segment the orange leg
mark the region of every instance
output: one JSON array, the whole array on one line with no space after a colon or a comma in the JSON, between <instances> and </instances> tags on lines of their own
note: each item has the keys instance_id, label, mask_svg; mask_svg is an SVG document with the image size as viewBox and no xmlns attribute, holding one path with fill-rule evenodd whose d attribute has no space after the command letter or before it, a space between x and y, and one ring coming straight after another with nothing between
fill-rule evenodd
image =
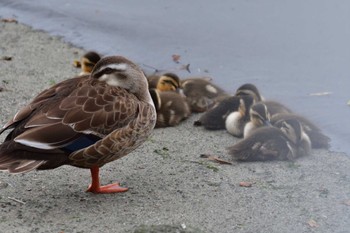
<instances>
[{"instance_id":1,"label":"orange leg","mask_svg":"<svg viewBox=\"0 0 350 233\"><path fill-rule=\"evenodd\" d=\"M118 183L111 184L103 186L100 186L99 177L99 167L93 167L91 168L90 168L92 180L92 182L88 189L87 188L87 192L98 193L110 193L125 192L129 189L128 188L120 187Z\"/></svg>"}]
</instances>

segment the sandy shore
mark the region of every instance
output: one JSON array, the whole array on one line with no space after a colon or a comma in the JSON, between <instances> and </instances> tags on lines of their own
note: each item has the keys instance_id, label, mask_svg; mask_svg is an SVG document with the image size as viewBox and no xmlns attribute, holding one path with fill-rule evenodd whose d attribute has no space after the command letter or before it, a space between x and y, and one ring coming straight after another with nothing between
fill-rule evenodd
<instances>
[{"instance_id":1,"label":"sandy shore","mask_svg":"<svg viewBox=\"0 0 350 233\"><path fill-rule=\"evenodd\" d=\"M212 132L192 126L194 120L198 119L199 115L194 115L178 127L155 130L151 138L135 152L102 168L101 175L103 184L118 180L131 189L127 193L112 195L96 195L84 192L90 182L90 171L66 166L54 170L15 175L0 172L0 232L208 232L338 232L350 232L350 155L322 150L314 150L311 155L293 162L243 163L235 163L231 165L221 165L199 157L201 153L208 153L227 159L225 148L238 140L223 131ZM22 106L33 98L38 92L79 72L70 64L84 53L83 49L76 48L42 32L34 31L27 26L11 23L0 23L0 57L9 56L12 60L0 60L0 85L8 90L0 92L0 124L3 125ZM252 187L242 187L238 184L243 181L252 183ZM0 140L4 139L5 135L1 135Z\"/></svg>"}]
</instances>

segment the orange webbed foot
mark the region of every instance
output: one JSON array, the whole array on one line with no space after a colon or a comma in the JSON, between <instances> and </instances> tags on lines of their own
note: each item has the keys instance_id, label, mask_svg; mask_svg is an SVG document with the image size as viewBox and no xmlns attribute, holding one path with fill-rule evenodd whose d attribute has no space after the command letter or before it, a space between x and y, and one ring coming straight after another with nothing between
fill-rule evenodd
<instances>
[{"instance_id":1,"label":"orange webbed foot","mask_svg":"<svg viewBox=\"0 0 350 233\"><path fill-rule=\"evenodd\" d=\"M99 167L93 167L90 169L92 178L92 182L88 189L87 188L86 192L90 192L98 194L114 193L125 192L129 189L127 188L121 187L119 183L115 183L103 186L100 186L99 175Z\"/></svg>"},{"instance_id":2,"label":"orange webbed foot","mask_svg":"<svg viewBox=\"0 0 350 233\"><path fill-rule=\"evenodd\" d=\"M86 191L87 192L98 193L102 194L111 193L115 193L124 192L128 191L128 188L122 187L118 184L120 183L115 183L111 184L103 186L93 187L91 184L89 187Z\"/></svg>"}]
</instances>

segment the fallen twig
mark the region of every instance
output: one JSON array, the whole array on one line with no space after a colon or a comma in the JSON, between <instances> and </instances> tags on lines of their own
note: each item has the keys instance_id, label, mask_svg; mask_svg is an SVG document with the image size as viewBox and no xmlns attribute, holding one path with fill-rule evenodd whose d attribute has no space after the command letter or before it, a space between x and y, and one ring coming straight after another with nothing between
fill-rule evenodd
<instances>
[{"instance_id":1,"label":"fallen twig","mask_svg":"<svg viewBox=\"0 0 350 233\"><path fill-rule=\"evenodd\" d=\"M17 202L21 204L24 204L25 206L26 203L18 199L11 197L9 197L7 198L13 201Z\"/></svg>"},{"instance_id":2,"label":"fallen twig","mask_svg":"<svg viewBox=\"0 0 350 233\"><path fill-rule=\"evenodd\" d=\"M201 154L200 157L203 158L207 158L208 160L216 162L222 164L232 165L232 162L227 161L219 158L215 156L206 154Z\"/></svg>"}]
</instances>

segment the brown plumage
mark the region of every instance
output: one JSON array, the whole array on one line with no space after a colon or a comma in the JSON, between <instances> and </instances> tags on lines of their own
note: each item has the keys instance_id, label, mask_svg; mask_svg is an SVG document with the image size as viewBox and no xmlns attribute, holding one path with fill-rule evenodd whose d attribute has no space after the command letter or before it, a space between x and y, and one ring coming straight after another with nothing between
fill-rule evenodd
<instances>
[{"instance_id":1,"label":"brown plumage","mask_svg":"<svg viewBox=\"0 0 350 233\"><path fill-rule=\"evenodd\" d=\"M206 78L189 78L181 81L181 86L183 93L186 97L192 112L203 112L208 110L215 106L215 104L219 102L229 95L221 88L211 82Z\"/></svg>"},{"instance_id":2,"label":"brown plumage","mask_svg":"<svg viewBox=\"0 0 350 233\"><path fill-rule=\"evenodd\" d=\"M271 123L274 125L279 126L283 120L287 120L292 119L298 120L301 124L302 125L305 132L309 137L313 148L323 148L328 149L330 146L330 138L322 133L321 129L318 127L316 125L306 118L296 114L290 113L282 113L276 115L271 118Z\"/></svg>"},{"instance_id":3,"label":"brown plumage","mask_svg":"<svg viewBox=\"0 0 350 233\"><path fill-rule=\"evenodd\" d=\"M176 92L170 91L159 91L155 89L149 89L156 108L157 113L157 117L156 128L165 127L169 127L178 125L182 121L189 117L191 113L190 109L186 101L183 96Z\"/></svg>"},{"instance_id":4,"label":"brown plumage","mask_svg":"<svg viewBox=\"0 0 350 233\"><path fill-rule=\"evenodd\" d=\"M238 110L240 103L240 97L235 96L231 96L226 98L216 105L216 106L209 110L203 113L199 120L194 122L195 127L196 126L202 126L207 129L212 130L216 130L225 129L225 122L228 115L233 112Z\"/></svg>"},{"instance_id":5,"label":"brown plumage","mask_svg":"<svg viewBox=\"0 0 350 233\"><path fill-rule=\"evenodd\" d=\"M156 118L156 112L148 90L147 81L140 68L130 61L122 57L115 56L104 58L96 64L91 76L82 76L66 80L53 86L39 94L33 101L19 111L3 128L0 133L6 130L11 130L4 142L0 147L0 170L7 170L12 173L26 172L35 169L50 169L65 165L70 165L83 168L90 168L93 176L93 181L89 191L94 192L115 192L110 187L106 190L99 186L98 177L98 168L109 162L123 157L143 143L150 134L155 124Z\"/></svg>"},{"instance_id":6,"label":"brown plumage","mask_svg":"<svg viewBox=\"0 0 350 233\"><path fill-rule=\"evenodd\" d=\"M290 120L282 121L280 126L278 127L267 126L258 128L249 136L228 148L228 152L235 160L244 161L255 161L278 160L293 160L299 157L307 155L310 153L311 147L310 139L305 133L301 124L296 120L292 119Z\"/></svg>"}]
</instances>

